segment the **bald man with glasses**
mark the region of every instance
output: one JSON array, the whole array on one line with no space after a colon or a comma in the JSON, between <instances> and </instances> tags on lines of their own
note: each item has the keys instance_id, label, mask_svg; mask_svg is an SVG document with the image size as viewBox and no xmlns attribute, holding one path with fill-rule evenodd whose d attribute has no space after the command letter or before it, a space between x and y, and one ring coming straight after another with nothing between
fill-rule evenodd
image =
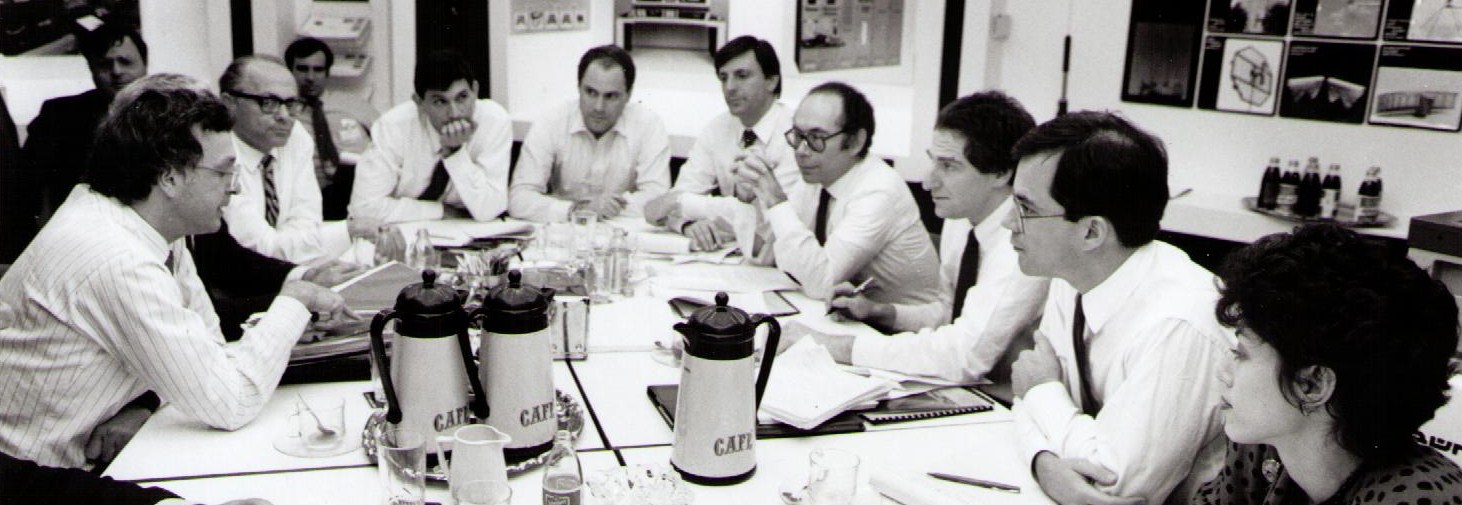
<instances>
[{"instance_id":1,"label":"bald man with glasses","mask_svg":"<svg viewBox=\"0 0 1462 505\"><path fill-rule=\"evenodd\" d=\"M940 280L939 259L906 183L888 164L868 154L874 131L873 108L864 95L847 84L832 81L813 88L799 106L793 118L793 127L783 134L792 149L805 186L788 193L766 167L750 162L737 169L737 178L751 190L758 205L763 206L771 231L771 242L776 265L797 279L807 295L828 301L840 284L872 281L863 294L874 301L899 304L942 303L950 297L948 288Z\"/></svg>"}]
</instances>

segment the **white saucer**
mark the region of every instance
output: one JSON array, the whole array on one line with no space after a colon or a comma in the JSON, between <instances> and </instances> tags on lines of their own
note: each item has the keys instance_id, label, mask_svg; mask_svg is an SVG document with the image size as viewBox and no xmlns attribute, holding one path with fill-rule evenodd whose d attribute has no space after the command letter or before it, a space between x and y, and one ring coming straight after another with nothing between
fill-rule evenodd
<instances>
[{"instance_id":1,"label":"white saucer","mask_svg":"<svg viewBox=\"0 0 1462 505\"><path fill-rule=\"evenodd\" d=\"M792 474L783 479L778 487L778 497L787 505L818 505L805 495L805 487L806 479L805 475L798 475L799 471ZM850 505L879 505L883 502L882 497L865 479L861 479Z\"/></svg>"},{"instance_id":2,"label":"white saucer","mask_svg":"<svg viewBox=\"0 0 1462 505\"><path fill-rule=\"evenodd\" d=\"M352 440L349 433L340 433L338 437L338 445L326 448L319 448L307 446L301 437L293 437L286 434L276 438L273 442L273 447L285 454L298 457L311 458L320 458L336 456L348 453L359 448L355 445L346 441Z\"/></svg>"}]
</instances>

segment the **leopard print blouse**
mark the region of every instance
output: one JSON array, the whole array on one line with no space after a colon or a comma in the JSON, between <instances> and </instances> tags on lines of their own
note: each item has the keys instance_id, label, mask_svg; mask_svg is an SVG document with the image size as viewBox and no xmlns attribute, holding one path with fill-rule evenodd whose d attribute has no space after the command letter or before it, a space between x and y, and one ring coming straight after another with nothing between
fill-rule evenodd
<instances>
[{"instance_id":1,"label":"leopard print blouse","mask_svg":"<svg viewBox=\"0 0 1462 505\"><path fill-rule=\"evenodd\" d=\"M1341 489L1323 504L1334 505L1385 504L1390 505L1462 505L1462 469L1436 451L1425 447L1418 447L1400 463L1383 467L1365 464L1342 485ZM1277 505L1310 504L1309 498L1299 486L1292 481L1279 463L1277 453L1271 446L1231 444L1225 465L1217 477L1200 488L1192 503L1196 505Z\"/></svg>"}]
</instances>

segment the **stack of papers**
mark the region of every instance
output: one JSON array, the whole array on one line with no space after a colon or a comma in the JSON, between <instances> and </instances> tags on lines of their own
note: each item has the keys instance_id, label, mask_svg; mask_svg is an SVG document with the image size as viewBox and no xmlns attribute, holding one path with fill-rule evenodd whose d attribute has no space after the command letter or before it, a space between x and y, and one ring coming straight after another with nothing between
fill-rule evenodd
<instances>
[{"instance_id":1,"label":"stack of papers","mask_svg":"<svg viewBox=\"0 0 1462 505\"><path fill-rule=\"evenodd\" d=\"M866 377L848 372L835 362L825 348L810 339L803 339L776 357L762 401L760 410L773 419L806 430L810 430L848 409L871 402L882 397L896 386L896 382L874 377Z\"/></svg>"},{"instance_id":2,"label":"stack of papers","mask_svg":"<svg viewBox=\"0 0 1462 505\"><path fill-rule=\"evenodd\" d=\"M783 272L774 268L748 265L727 265L682 264L651 266L656 285L664 288L706 291L725 291L729 293L741 293L788 290L797 290L801 287Z\"/></svg>"},{"instance_id":3,"label":"stack of papers","mask_svg":"<svg viewBox=\"0 0 1462 505\"><path fill-rule=\"evenodd\" d=\"M511 236L528 236L534 231L532 223L521 221L477 221L470 219L448 219L444 220L406 222L397 225L408 242L414 240L421 229L426 229L434 247L463 247L475 239Z\"/></svg>"}]
</instances>

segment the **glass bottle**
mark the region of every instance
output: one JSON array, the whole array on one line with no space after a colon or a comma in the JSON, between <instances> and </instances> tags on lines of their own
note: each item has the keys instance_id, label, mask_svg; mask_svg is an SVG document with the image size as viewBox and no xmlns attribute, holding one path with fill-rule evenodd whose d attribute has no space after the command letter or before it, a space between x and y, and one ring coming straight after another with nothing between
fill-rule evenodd
<instances>
[{"instance_id":1,"label":"glass bottle","mask_svg":"<svg viewBox=\"0 0 1462 505\"><path fill-rule=\"evenodd\" d=\"M1307 217L1314 217L1319 214L1320 206L1320 198L1322 193L1319 163L1317 157L1310 157L1306 165L1305 170L1297 191L1297 198L1293 210L1296 215Z\"/></svg>"},{"instance_id":2,"label":"glass bottle","mask_svg":"<svg viewBox=\"0 0 1462 505\"><path fill-rule=\"evenodd\" d=\"M574 448L572 435L566 430L559 430L556 435L554 445L547 457L542 485L543 505L578 505L582 504L583 477L580 463Z\"/></svg>"},{"instance_id":3,"label":"glass bottle","mask_svg":"<svg viewBox=\"0 0 1462 505\"><path fill-rule=\"evenodd\" d=\"M1339 164L1332 163L1329 168L1321 186L1322 188L1322 194L1320 202L1320 217L1328 219L1335 219L1337 212L1340 192L1342 187L1341 183L1340 168Z\"/></svg>"},{"instance_id":4,"label":"glass bottle","mask_svg":"<svg viewBox=\"0 0 1462 505\"><path fill-rule=\"evenodd\" d=\"M1381 169L1379 166L1373 166L1368 169L1364 180L1361 184L1358 191L1359 198L1356 213L1356 221L1367 223L1375 222L1380 213L1379 209L1382 193L1382 181L1379 174Z\"/></svg>"},{"instance_id":5,"label":"glass bottle","mask_svg":"<svg viewBox=\"0 0 1462 505\"><path fill-rule=\"evenodd\" d=\"M1291 159L1288 163L1287 168L1284 172L1280 181L1279 190L1276 200L1276 210L1282 213L1291 213L1296 202L1298 187L1300 182L1299 167L1299 162L1295 159Z\"/></svg>"},{"instance_id":6,"label":"glass bottle","mask_svg":"<svg viewBox=\"0 0 1462 505\"><path fill-rule=\"evenodd\" d=\"M1278 157L1271 157L1267 166L1261 179L1261 186L1256 203L1259 208L1269 210L1274 210L1277 206L1277 201L1281 176Z\"/></svg>"},{"instance_id":7,"label":"glass bottle","mask_svg":"<svg viewBox=\"0 0 1462 505\"><path fill-rule=\"evenodd\" d=\"M429 231L424 227L417 231L416 237L407 252L407 265L422 271L428 268L436 270L440 270L440 257L433 245Z\"/></svg>"},{"instance_id":8,"label":"glass bottle","mask_svg":"<svg viewBox=\"0 0 1462 505\"><path fill-rule=\"evenodd\" d=\"M627 231L620 228L615 228L609 246L609 292L620 295L632 295L628 281L631 250L629 244Z\"/></svg>"}]
</instances>

